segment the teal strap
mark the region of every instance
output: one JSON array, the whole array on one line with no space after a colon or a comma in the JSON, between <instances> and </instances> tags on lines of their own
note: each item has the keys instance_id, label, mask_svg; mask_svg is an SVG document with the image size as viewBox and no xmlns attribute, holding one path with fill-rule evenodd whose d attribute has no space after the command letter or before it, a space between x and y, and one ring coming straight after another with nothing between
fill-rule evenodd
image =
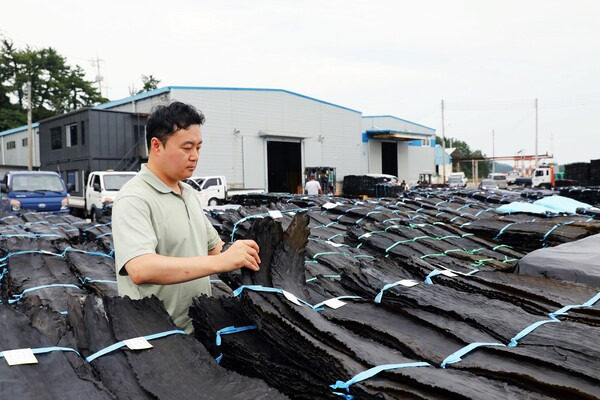
<instances>
[{"instance_id":1,"label":"teal strap","mask_svg":"<svg viewBox=\"0 0 600 400\"><path fill-rule=\"evenodd\" d=\"M85 361L90 362L97 358L107 354L125 346L124 341L120 341L101 350L87 357ZM143 337L148 341L164 337L175 334L187 334L182 330L170 330L163 332L159 333L150 335Z\"/></svg>"},{"instance_id":2,"label":"teal strap","mask_svg":"<svg viewBox=\"0 0 600 400\"><path fill-rule=\"evenodd\" d=\"M483 346L497 346L506 347L506 345L499 343L484 343L481 342L477 343L472 343L464 347L453 353L444 359L441 365L441 368L445 368L449 364L455 363L461 361L463 356L467 354L477 348Z\"/></svg>"}]
</instances>

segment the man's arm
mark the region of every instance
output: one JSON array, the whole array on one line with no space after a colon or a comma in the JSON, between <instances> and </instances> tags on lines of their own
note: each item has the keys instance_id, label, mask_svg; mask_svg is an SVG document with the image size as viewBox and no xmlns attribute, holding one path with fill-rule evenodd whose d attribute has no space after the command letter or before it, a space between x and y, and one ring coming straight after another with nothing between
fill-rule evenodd
<instances>
[{"instance_id":1,"label":"man's arm","mask_svg":"<svg viewBox=\"0 0 600 400\"><path fill-rule=\"evenodd\" d=\"M208 252L208 255L211 256L220 254L224 245L224 242L221 241L217 243L213 249Z\"/></svg>"},{"instance_id":2,"label":"man's arm","mask_svg":"<svg viewBox=\"0 0 600 400\"><path fill-rule=\"evenodd\" d=\"M165 285L186 282L214 274L233 271L245 267L255 271L259 271L260 258L258 254L260 247L252 240L236 240L228 250L223 253L208 256L186 257L171 257L154 254L144 254L129 260L124 267L135 285L148 284L160 284ZM222 241L210 252L214 252L222 247Z\"/></svg>"}]
</instances>

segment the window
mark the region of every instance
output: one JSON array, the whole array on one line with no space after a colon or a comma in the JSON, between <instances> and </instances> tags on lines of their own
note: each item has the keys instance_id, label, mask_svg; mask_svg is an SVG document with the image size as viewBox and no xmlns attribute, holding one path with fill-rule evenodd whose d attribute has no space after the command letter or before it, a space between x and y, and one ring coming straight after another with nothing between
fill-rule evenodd
<instances>
[{"instance_id":1,"label":"window","mask_svg":"<svg viewBox=\"0 0 600 400\"><path fill-rule=\"evenodd\" d=\"M10 141L6 143L7 150L15 149L16 147L16 142L14 141Z\"/></svg>"},{"instance_id":2,"label":"window","mask_svg":"<svg viewBox=\"0 0 600 400\"><path fill-rule=\"evenodd\" d=\"M84 145L85 143L85 121L81 121L81 144Z\"/></svg>"},{"instance_id":3,"label":"window","mask_svg":"<svg viewBox=\"0 0 600 400\"><path fill-rule=\"evenodd\" d=\"M204 188L208 188L208 187L220 185L220 179L216 178L211 178L209 179L208 179L204 186Z\"/></svg>"},{"instance_id":4,"label":"window","mask_svg":"<svg viewBox=\"0 0 600 400\"><path fill-rule=\"evenodd\" d=\"M98 185L98 188L100 188L100 177L99 175L95 175L92 181L92 187L93 189L94 185Z\"/></svg>"},{"instance_id":5,"label":"window","mask_svg":"<svg viewBox=\"0 0 600 400\"><path fill-rule=\"evenodd\" d=\"M75 192L79 190L78 183L77 175L78 175L77 170L72 170L67 172L66 182L68 186L68 184L72 184Z\"/></svg>"},{"instance_id":6,"label":"window","mask_svg":"<svg viewBox=\"0 0 600 400\"><path fill-rule=\"evenodd\" d=\"M66 132L66 147L68 147L77 146L78 142L77 129L77 124L71 124L73 125L69 125L65 126Z\"/></svg>"},{"instance_id":7,"label":"window","mask_svg":"<svg viewBox=\"0 0 600 400\"><path fill-rule=\"evenodd\" d=\"M23 138L22 141L22 145L23 147L27 147L28 145L28 138Z\"/></svg>"},{"instance_id":8,"label":"window","mask_svg":"<svg viewBox=\"0 0 600 400\"><path fill-rule=\"evenodd\" d=\"M51 148L52 150L61 149L63 146L62 132L62 128L60 127L50 128L51 142Z\"/></svg>"}]
</instances>

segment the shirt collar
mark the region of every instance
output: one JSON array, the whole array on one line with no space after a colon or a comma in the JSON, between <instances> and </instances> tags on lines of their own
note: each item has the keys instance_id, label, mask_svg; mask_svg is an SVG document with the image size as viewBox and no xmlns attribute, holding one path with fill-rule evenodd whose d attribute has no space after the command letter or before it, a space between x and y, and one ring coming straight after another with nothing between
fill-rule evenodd
<instances>
[{"instance_id":1,"label":"shirt collar","mask_svg":"<svg viewBox=\"0 0 600 400\"><path fill-rule=\"evenodd\" d=\"M166 193L175 192L170 188L161 180L148 168L146 163L142 163L139 175L141 179L142 179L156 190L162 193Z\"/></svg>"}]
</instances>

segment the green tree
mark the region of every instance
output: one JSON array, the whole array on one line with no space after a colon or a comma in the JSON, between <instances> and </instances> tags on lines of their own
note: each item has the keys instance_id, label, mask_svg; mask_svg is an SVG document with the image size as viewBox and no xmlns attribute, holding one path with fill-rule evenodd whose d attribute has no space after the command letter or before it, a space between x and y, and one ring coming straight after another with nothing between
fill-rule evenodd
<instances>
[{"instance_id":1,"label":"green tree","mask_svg":"<svg viewBox=\"0 0 600 400\"><path fill-rule=\"evenodd\" d=\"M27 81L32 83L32 114L35 121L83 107L93 106L108 100L101 96L91 81L85 80L85 74L82 68L78 66L72 67L66 64L66 59L51 48L36 50L28 46L24 49L17 49L11 41L5 39L1 41L0 52L0 130L8 129L25 123L27 110Z\"/></svg>"},{"instance_id":2,"label":"green tree","mask_svg":"<svg viewBox=\"0 0 600 400\"><path fill-rule=\"evenodd\" d=\"M157 79L152 75L151 74L149 75L142 75L141 78L143 85L142 89L137 94L152 90L157 89L161 81Z\"/></svg>"},{"instance_id":3,"label":"green tree","mask_svg":"<svg viewBox=\"0 0 600 400\"><path fill-rule=\"evenodd\" d=\"M471 150L469 146L466 142L452 138L447 138L445 142L447 147L449 147L450 140L452 143L452 147L456 149L452 155L453 170L459 170L465 173L465 176L469 179L473 179L473 165L472 161L459 161L462 160L481 159L487 156L480 150ZM478 178L487 177L491 169L490 163L487 161L478 161ZM436 142L441 145L442 141L440 136L436 136Z\"/></svg>"}]
</instances>

